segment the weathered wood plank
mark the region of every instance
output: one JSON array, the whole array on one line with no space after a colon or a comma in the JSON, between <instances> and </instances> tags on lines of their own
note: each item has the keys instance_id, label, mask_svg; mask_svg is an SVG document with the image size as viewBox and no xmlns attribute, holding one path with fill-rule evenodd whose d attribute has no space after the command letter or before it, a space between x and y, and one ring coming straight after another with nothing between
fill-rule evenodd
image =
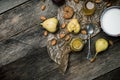
<instances>
[{"instance_id":1,"label":"weathered wood plank","mask_svg":"<svg viewBox=\"0 0 120 80\"><path fill-rule=\"evenodd\" d=\"M101 76L94 79L92 80L119 80L120 78L120 67L116 69L109 72L109 73L102 75Z\"/></svg>"},{"instance_id":2,"label":"weathered wood plank","mask_svg":"<svg viewBox=\"0 0 120 80\"><path fill-rule=\"evenodd\" d=\"M48 38L43 35L44 31L42 27L41 29L39 25L37 25L33 27L28 29L28 30L25 31L21 33L20 34L13 37L11 38L27 44L31 46L36 48L45 47L46 45L47 39Z\"/></svg>"},{"instance_id":3,"label":"weathered wood plank","mask_svg":"<svg viewBox=\"0 0 120 80\"><path fill-rule=\"evenodd\" d=\"M113 46L110 46L108 50L98 55L97 59L94 63L90 63L87 59L86 61L87 48L87 44L85 47L83 51L81 52L71 54L70 57L69 67L67 73L64 75L60 74L56 64L50 59L47 53L47 51L45 47L43 48L35 49L35 48L31 51L30 49L30 55L18 60L13 63L7 65L1 68L0 69L2 70L0 73L0 74L4 74L0 76L0 77L2 80L6 79L7 80L17 80L18 78L21 80L34 80L32 79L39 80L91 80L110 71L115 69L119 67L120 67L120 52L119 48L120 46L120 42L119 38L112 38L107 36L103 32L101 33L92 39L92 45L94 45L94 41L99 38L102 37L113 40L114 44ZM93 53L94 52L94 48L92 48ZM4 77L5 76L7 77Z\"/></svg>"},{"instance_id":4,"label":"weathered wood plank","mask_svg":"<svg viewBox=\"0 0 120 80\"><path fill-rule=\"evenodd\" d=\"M57 7L53 6L49 7L46 7L45 11L41 11L40 7L44 4L41 0L41 2L36 0L37 1L29 1L26 3L7 12L4 12L6 13L0 15L0 41L3 40L9 39L10 37L18 34L27 29L36 25L37 24L38 26L41 21L40 20L40 16L43 15L47 17L47 18L55 16L57 13ZM51 0L47 0L45 5L48 6L52 5L52 4Z\"/></svg>"},{"instance_id":5,"label":"weathered wood plank","mask_svg":"<svg viewBox=\"0 0 120 80\"><path fill-rule=\"evenodd\" d=\"M17 79L18 80L18 79L21 80L29 80L27 79L32 80L36 79L35 80L39 79L40 75L41 77L43 76L47 73L49 73L49 71L53 71L57 66L58 65L54 64L53 60L52 62L47 53L47 51L45 47L43 47L45 48L38 49L34 49L29 51L31 55L28 56L20 59L19 61L18 59L16 63L16 61L12 63L10 64L12 65L7 65L9 66L9 70L7 67L8 66L4 66L3 68L0 68L0 78L1 80L4 79L2 80L6 79L13 80ZM31 76L28 74L32 74ZM45 66L40 66L43 65ZM10 72L12 71L13 73ZM21 78L19 77L22 76Z\"/></svg>"},{"instance_id":6,"label":"weathered wood plank","mask_svg":"<svg viewBox=\"0 0 120 80\"><path fill-rule=\"evenodd\" d=\"M33 49L33 47L29 45L22 43L19 41L12 39L8 39L10 40L7 40L2 43L0 41L0 67L3 65L7 64L16 60L19 58L23 57L27 54L29 54L29 51Z\"/></svg>"},{"instance_id":7,"label":"weathered wood plank","mask_svg":"<svg viewBox=\"0 0 120 80\"><path fill-rule=\"evenodd\" d=\"M12 63L7 65L0 68L0 79L3 80L51 80L81 80L90 80L106 73L116 68L120 67L120 52L119 48L120 46L120 42L119 38L114 38L106 36L103 32L92 39L92 52L94 52L94 46L95 40L101 37L106 37L104 38L110 39L117 43L115 43L112 47L111 45L108 50L99 55L96 61L97 62L91 63L86 60L87 48L87 44L82 52L75 53L70 56L69 68L66 74L64 75L58 72L58 69L56 64L52 61L51 60L48 55L47 50L45 47L41 48L41 41L45 40L45 37L42 36L43 32L44 31L39 28L39 24L41 21L39 20L39 16L44 14L48 16L46 17L51 17L55 15L56 14L57 8L53 7L51 7L44 12L39 12L41 3L39 3L39 1L36 3L30 1L26 3L1 15L0 16L0 33L4 34L4 36L0 39L3 40L7 40L5 41L0 42L0 52L1 58L0 56L1 61L3 61L1 65L3 65L13 61L24 56L27 54L29 55ZM19 20L13 24L10 24L12 20L16 16L14 15L19 16L19 14L23 15L21 17L20 15L20 20ZM6 57L3 58L2 55ZM48 1L52 2L49 0L48 0ZM55 8L55 10L52 9ZM35 12L39 11L38 12L38 13ZM55 14L51 14L54 13L56 13ZM13 16L11 15L14 14Z\"/></svg>"},{"instance_id":8,"label":"weathered wood plank","mask_svg":"<svg viewBox=\"0 0 120 80\"><path fill-rule=\"evenodd\" d=\"M0 0L0 14L6 11L19 5L29 0Z\"/></svg>"},{"instance_id":9,"label":"weathered wood plank","mask_svg":"<svg viewBox=\"0 0 120 80\"><path fill-rule=\"evenodd\" d=\"M3 65L7 64L13 61L26 55L28 53L21 52L21 49L16 48L19 47L24 49L22 50L27 49L27 47L24 46L28 46L28 49L29 49L29 46L31 46L35 48L43 47L47 44L46 43L44 45L43 41L45 42L45 37L43 37L43 30L41 30L40 25L39 25L41 21L40 22L39 16L44 14L47 18L55 16L57 13L57 7L54 6L47 8L47 6L45 11L41 11L40 8L40 7L43 3L44 2L36 1L28 1L27 3L20 5L20 6L13 9L5 13L0 15L0 36L1 46L4 48L0 48L0 66ZM5 44L4 41L8 40L7 41L11 40L15 40L19 41L15 43L12 43L12 41L9 42L9 44ZM51 1L48 0L47 4L46 5L52 4ZM54 10L52 10L50 9L54 7L55 7ZM10 55L14 55L15 56L10 56ZM18 42L21 42L21 46L20 43ZM14 50L18 49L17 50L17 51ZM5 48L7 49L2 49Z\"/></svg>"}]
</instances>

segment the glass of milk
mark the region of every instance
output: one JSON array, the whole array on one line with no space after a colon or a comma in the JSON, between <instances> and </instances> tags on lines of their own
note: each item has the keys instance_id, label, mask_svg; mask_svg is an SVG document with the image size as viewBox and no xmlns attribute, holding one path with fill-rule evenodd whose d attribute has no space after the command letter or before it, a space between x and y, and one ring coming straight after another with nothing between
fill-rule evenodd
<instances>
[{"instance_id":1,"label":"glass of milk","mask_svg":"<svg viewBox=\"0 0 120 80\"><path fill-rule=\"evenodd\" d=\"M120 6L114 6L110 7L104 10L102 14L100 19L101 27L105 33L111 36L120 36Z\"/></svg>"}]
</instances>

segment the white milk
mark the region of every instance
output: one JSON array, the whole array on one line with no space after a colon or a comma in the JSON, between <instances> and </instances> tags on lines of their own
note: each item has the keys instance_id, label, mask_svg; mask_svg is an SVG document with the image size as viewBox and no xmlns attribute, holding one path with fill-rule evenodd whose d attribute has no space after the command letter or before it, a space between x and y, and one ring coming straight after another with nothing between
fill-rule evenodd
<instances>
[{"instance_id":1,"label":"white milk","mask_svg":"<svg viewBox=\"0 0 120 80\"><path fill-rule=\"evenodd\" d=\"M101 21L101 23L103 31L104 31L108 34L114 36L120 35L120 9L113 9L115 8L111 9L106 12L105 13L102 18Z\"/></svg>"}]
</instances>

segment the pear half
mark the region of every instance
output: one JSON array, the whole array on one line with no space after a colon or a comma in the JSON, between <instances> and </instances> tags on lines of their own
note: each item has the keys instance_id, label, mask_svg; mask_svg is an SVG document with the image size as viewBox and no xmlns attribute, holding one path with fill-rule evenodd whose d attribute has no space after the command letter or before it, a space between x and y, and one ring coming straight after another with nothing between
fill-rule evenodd
<instances>
[{"instance_id":1,"label":"pear half","mask_svg":"<svg viewBox=\"0 0 120 80\"><path fill-rule=\"evenodd\" d=\"M73 19L68 23L67 28L67 30L70 32L74 32L76 34L80 32L80 25L77 19Z\"/></svg>"}]
</instances>

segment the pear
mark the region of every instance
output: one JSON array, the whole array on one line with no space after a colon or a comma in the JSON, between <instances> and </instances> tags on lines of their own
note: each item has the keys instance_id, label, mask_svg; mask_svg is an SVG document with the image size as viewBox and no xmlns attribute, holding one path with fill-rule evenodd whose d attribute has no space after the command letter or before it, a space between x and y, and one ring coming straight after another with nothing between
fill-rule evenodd
<instances>
[{"instance_id":1,"label":"pear","mask_svg":"<svg viewBox=\"0 0 120 80\"><path fill-rule=\"evenodd\" d=\"M108 47L108 41L106 39L102 38L101 38L97 40L95 44L96 52L95 56L89 61L93 62L95 60L98 54L99 53L106 50Z\"/></svg>"},{"instance_id":2,"label":"pear","mask_svg":"<svg viewBox=\"0 0 120 80\"><path fill-rule=\"evenodd\" d=\"M56 32L58 23L58 20L55 18L50 18L46 20L42 23L41 24L43 27L44 28L48 31L52 33Z\"/></svg>"},{"instance_id":3,"label":"pear","mask_svg":"<svg viewBox=\"0 0 120 80\"><path fill-rule=\"evenodd\" d=\"M77 34L78 32L79 34L80 28L80 24L79 24L77 19L73 19L68 23L67 28L69 32L73 32Z\"/></svg>"},{"instance_id":4,"label":"pear","mask_svg":"<svg viewBox=\"0 0 120 80\"><path fill-rule=\"evenodd\" d=\"M108 47L108 41L102 38L101 38L97 40L95 45L96 49L96 53L102 52L103 51L107 49Z\"/></svg>"}]
</instances>

